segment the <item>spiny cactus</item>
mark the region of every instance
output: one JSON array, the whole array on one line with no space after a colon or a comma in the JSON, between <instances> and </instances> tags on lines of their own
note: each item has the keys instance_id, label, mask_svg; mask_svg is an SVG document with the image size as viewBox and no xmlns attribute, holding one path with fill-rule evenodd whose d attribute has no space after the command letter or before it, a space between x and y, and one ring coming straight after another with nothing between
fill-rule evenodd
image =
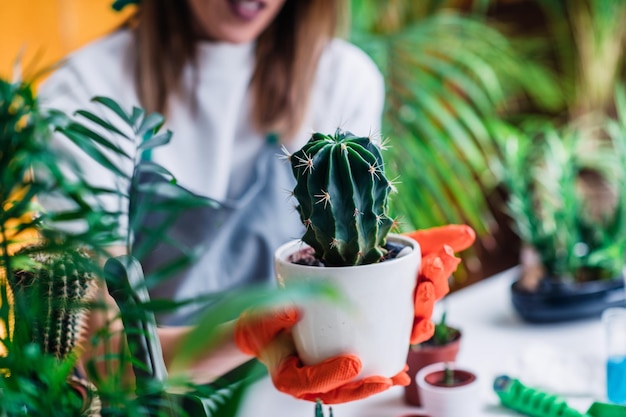
<instances>
[{"instance_id":1,"label":"spiny cactus","mask_svg":"<svg viewBox=\"0 0 626 417\"><path fill-rule=\"evenodd\" d=\"M327 266L345 266L375 263L381 260L386 253L384 246L393 221L388 215L388 196L394 188L385 175L383 160L379 145L369 137L358 137L349 132L338 129L333 136L315 132L309 141L289 158L297 184L293 192L299 204L297 208L306 230L302 240L314 249L316 258L320 260Z\"/></svg>"},{"instance_id":2,"label":"spiny cactus","mask_svg":"<svg viewBox=\"0 0 626 417\"><path fill-rule=\"evenodd\" d=\"M16 326L27 326L31 340L39 345L42 351L53 355L60 359L67 357L74 350L83 330L87 303L94 293L96 282L94 273L89 271L89 256L85 251L79 250L60 253L51 253L36 246L30 246L20 250L15 256L26 256L30 266L14 271L10 279L10 285L16 299L28 306L29 318L16 317Z\"/></svg>"}]
</instances>

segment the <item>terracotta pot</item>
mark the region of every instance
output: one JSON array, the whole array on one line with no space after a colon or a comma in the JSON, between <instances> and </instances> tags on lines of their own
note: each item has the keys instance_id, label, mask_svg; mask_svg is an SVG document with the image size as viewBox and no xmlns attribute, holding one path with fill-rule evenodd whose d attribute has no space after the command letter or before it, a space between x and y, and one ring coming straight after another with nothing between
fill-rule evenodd
<instances>
[{"instance_id":1,"label":"terracotta pot","mask_svg":"<svg viewBox=\"0 0 626 417\"><path fill-rule=\"evenodd\" d=\"M297 303L302 313L301 319L293 328L294 343L301 359L307 365L313 365L340 354L350 353L360 357L363 367L356 379L374 376L392 377L402 371L406 362L408 346L414 315L414 304L413 295L416 282L415 278L421 262L421 252L418 242L405 236L390 234L387 240L412 249L408 254L378 263L358 266L336 267L324 267L295 264L289 261L290 255L305 246L300 240L282 245L275 253L275 268L279 286L287 287L291 284L314 283L324 283L334 286L341 297L342 302L315 299L302 301Z\"/></svg>"},{"instance_id":2,"label":"terracotta pot","mask_svg":"<svg viewBox=\"0 0 626 417\"><path fill-rule=\"evenodd\" d=\"M482 415L480 411L482 398L480 394L480 387L476 373L466 369L459 368L453 363L435 363L422 368L416 376L417 383L424 411L431 417L476 417ZM451 369L453 377L453 384L445 383L446 367Z\"/></svg>"},{"instance_id":3,"label":"terracotta pot","mask_svg":"<svg viewBox=\"0 0 626 417\"><path fill-rule=\"evenodd\" d=\"M420 396L415 377L418 372L427 365L440 362L451 362L455 361L457 355L460 347L461 334L459 331L457 338L451 342L445 345L439 346L424 344L410 347L407 358L408 372L411 381L409 385L405 387L405 401L409 404L417 406L421 406Z\"/></svg>"}]
</instances>

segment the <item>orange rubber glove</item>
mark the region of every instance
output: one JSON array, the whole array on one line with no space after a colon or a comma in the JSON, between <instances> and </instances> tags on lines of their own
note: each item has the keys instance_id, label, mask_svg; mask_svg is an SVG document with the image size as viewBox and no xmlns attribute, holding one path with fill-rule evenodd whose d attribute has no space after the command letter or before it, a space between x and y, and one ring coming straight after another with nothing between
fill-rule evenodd
<instances>
[{"instance_id":1,"label":"orange rubber glove","mask_svg":"<svg viewBox=\"0 0 626 417\"><path fill-rule=\"evenodd\" d=\"M475 231L467 225L449 225L439 227L419 230L405 234L416 240L420 245L422 253L422 261L415 293L415 318L410 343L417 344L429 339L434 334L434 325L431 318L435 302L440 299L449 292L448 279L456 269L461 260L454 255L454 253L466 249L472 245L475 240Z\"/></svg>"},{"instance_id":2,"label":"orange rubber glove","mask_svg":"<svg viewBox=\"0 0 626 417\"><path fill-rule=\"evenodd\" d=\"M361 360L355 355L345 355L334 357L312 366L307 366L303 364L297 354L290 332L291 327L300 319L297 309L283 309L270 312L246 312L240 316L235 329L235 342L243 352L257 357L267 367L275 387L280 391L297 398L312 401L319 399L325 404L334 404L348 402L368 397L396 385L408 385L410 381L405 369L394 377L371 376L352 382L361 370Z\"/></svg>"},{"instance_id":3,"label":"orange rubber glove","mask_svg":"<svg viewBox=\"0 0 626 417\"><path fill-rule=\"evenodd\" d=\"M275 387L280 391L300 399L315 401L319 399L325 404L343 403L365 398L385 390L395 385L406 386L410 381L406 368L394 377L371 376L356 381L352 381L361 371L361 360L355 355L343 355L328 359L319 364L308 366L303 364L297 354L291 335L291 327L300 319L297 309L283 309L278 310L261 312L248 311L241 315L235 328L235 341L242 352L255 356L267 367ZM475 240L475 233L470 227L462 225L452 225L407 233L421 244L422 261L415 293L415 319L410 343L418 343L431 337L434 331L434 326L431 319L434 303L449 291L448 278L456 268L461 260L454 256L454 251L462 250L470 246Z\"/></svg>"}]
</instances>

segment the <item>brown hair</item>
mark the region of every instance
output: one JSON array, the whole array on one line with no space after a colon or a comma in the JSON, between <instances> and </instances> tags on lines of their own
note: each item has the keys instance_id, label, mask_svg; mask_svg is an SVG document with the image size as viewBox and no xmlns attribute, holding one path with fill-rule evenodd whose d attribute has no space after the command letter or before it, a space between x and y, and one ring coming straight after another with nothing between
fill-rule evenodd
<instances>
[{"instance_id":1,"label":"brown hair","mask_svg":"<svg viewBox=\"0 0 626 417\"><path fill-rule=\"evenodd\" d=\"M263 133L273 132L288 138L296 132L302 122L306 112L319 58L324 47L335 33L339 20L341 0L287 0L271 25L258 37L256 44L256 64L250 87L253 98L252 118L256 128ZM142 0L135 21L135 28L139 51L136 57L136 74L139 98L143 107L150 111L156 111L166 114L169 95L181 92L181 76L184 66L188 63L195 64L196 43L198 38L193 29L193 16L186 0Z\"/></svg>"}]
</instances>

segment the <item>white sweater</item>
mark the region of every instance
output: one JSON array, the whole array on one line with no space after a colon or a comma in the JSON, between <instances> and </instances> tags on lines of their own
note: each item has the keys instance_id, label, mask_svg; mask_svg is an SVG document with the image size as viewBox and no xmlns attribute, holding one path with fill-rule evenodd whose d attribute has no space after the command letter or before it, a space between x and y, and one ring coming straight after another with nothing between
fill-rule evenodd
<instances>
[{"instance_id":1,"label":"white sweater","mask_svg":"<svg viewBox=\"0 0 626 417\"><path fill-rule=\"evenodd\" d=\"M198 54L199 75L195 80L189 67L184 72L185 82L194 96L174 99L165 127L175 132L171 143L153 152L153 160L172 172L180 184L194 192L220 201L238 196L252 171L253 161L265 138L253 130L250 123L250 99L247 88L252 74L254 61L252 44L232 44L205 42L200 44ZM328 46L321 57L308 113L297 135L290 142L291 151L301 147L309 138L312 131L332 133L339 127L357 134L379 134L384 97L384 86L382 77L373 63L361 50L342 40L336 39ZM42 106L56 108L70 114L80 108L94 109L90 99L95 96L113 97L127 111L139 104L134 84L133 37L129 31L118 31L71 54L66 63L45 82L40 90ZM98 184L109 185L113 183L112 173L92 164L89 168L89 177ZM192 113L192 103L198 111Z\"/></svg>"}]
</instances>

